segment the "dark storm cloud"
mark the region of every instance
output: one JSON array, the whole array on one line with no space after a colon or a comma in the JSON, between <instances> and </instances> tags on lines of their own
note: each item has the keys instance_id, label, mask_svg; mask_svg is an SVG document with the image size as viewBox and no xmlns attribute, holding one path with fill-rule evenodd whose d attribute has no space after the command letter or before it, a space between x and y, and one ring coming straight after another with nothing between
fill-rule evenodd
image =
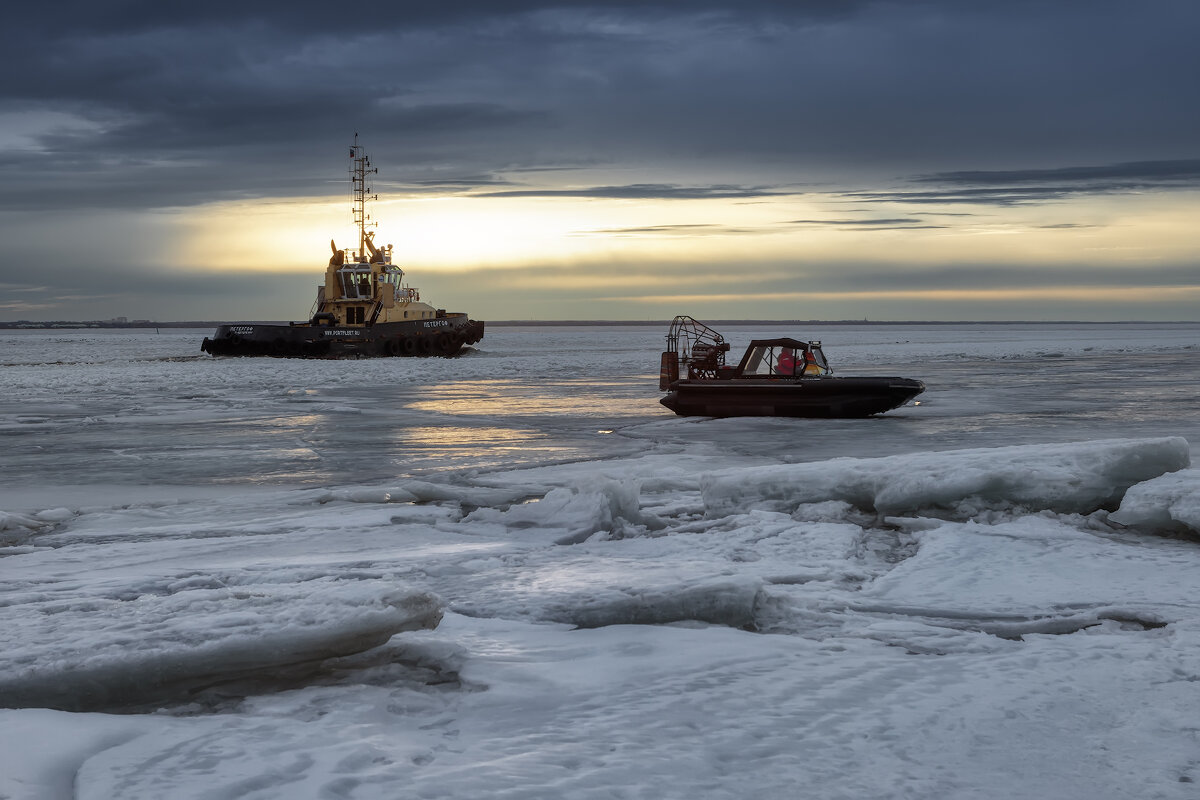
<instances>
[{"instance_id":1,"label":"dark storm cloud","mask_svg":"<svg viewBox=\"0 0 1200 800\"><path fill-rule=\"evenodd\" d=\"M374 2L368 0L341 7L322 2L248 2L236 0L209 0L203 3L164 3L159 0L65 0L50 7L31 4L13 9L13 16L45 35L56 31L127 32L196 25L223 25L248 22L267 22L282 29L308 31L319 29L342 33L401 26L458 24L551 10L649 14L657 17L681 13L702 13L726 15L765 14L773 16L830 19L848 17L876 0L741 0L733 5L725 0L551 0L408 0L401 2Z\"/></svg>"},{"instance_id":2,"label":"dark storm cloud","mask_svg":"<svg viewBox=\"0 0 1200 800\"><path fill-rule=\"evenodd\" d=\"M729 226L707 223L687 223L681 224L599 229L574 232L575 236L682 236L686 237L740 235L751 235L768 233L771 229L761 227L755 228Z\"/></svg>"},{"instance_id":3,"label":"dark storm cloud","mask_svg":"<svg viewBox=\"0 0 1200 800\"><path fill-rule=\"evenodd\" d=\"M464 176L442 180L432 179L404 183L378 179L374 181L374 188L381 192L386 192L390 189L406 193L456 194L476 192L481 189L493 188L518 185L511 181L493 176Z\"/></svg>"},{"instance_id":4,"label":"dark storm cloud","mask_svg":"<svg viewBox=\"0 0 1200 800\"><path fill-rule=\"evenodd\" d=\"M1081 195L1106 195L1137 192L1200 188L1200 159L1129 162L1088 166L1072 166L1038 169L951 171L918 176L911 179L913 183L924 185L939 184L949 188L929 190L860 191L841 193L845 197L861 200L933 205L956 204L974 204L998 206L1026 205L1053 201Z\"/></svg>"},{"instance_id":5,"label":"dark storm cloud","mask_svg":"<svg viewBox=\"0 0 1200 800\"><path fill-rule=\"evenodd\" d=\"M90 206L111 190L111 203L150 207L201 202L204 198L313 193L338 177L330 154L359 130L389 178L406 183L438 178L449 185L484 171L493 174L565 164L784 172L787 181L859 177L866 163L876 175L942 171L946 182L1018 163L1050 168L1087 153L1143 158L1192 157L1200 118L1191 84L1200 62L1190 34L1200 17L1196 4L1167 0L1142 7L1108 0L1056 4L935 0L690 2L613 0L567 3L526 0L357 4L218 2L176 4L137 1L13 5L0 34L9 67L0 72L0 114L66 114L75 121L35 123L25 146L0 148L0 208Z\"/></svg>"},{"instance_id":6,"label":"dark storm cloud","mask_svg":"<svg viewBox=\"0 0 1200 800\"><path fill-rule=\"evenodd\" d=\"M687 236L691 237L741 235L759 235L779 233L781 229L794 227L801 228L840 230L852 230L856 232L926 229L936 229L948 227L943 225L929 224L918 218L894 218L890 219L868 219L794 220L752 227L746 226L732 226L710 223L690 223L601 229L577 232L577 235Z\"/></svg>"},{"instance_id":7,"label":"dark storm cloud","mask_svg":"<svg viewBox=\"0 0 1200 800\"><path fill-rule=\"evenodd\" d=\"M802 219L790 220L785 224L800 226L873 226L906 226L921 223L919 218L879 218L877 219L832 219L828 220L816 219Z\"/></svg>"},{"instance_id":8,"label":"dark storm cloud","mask_svg":"<svg viewBox=\"0 0 1200 800\"><path fill-rule=\"evenodd\" d=\"M887 202L933 205L962 204L974 204L992 206L1013 206L1047 202L1086 192L1083 187L1010 187L982 188L936 191L861 191L840 193L844 197L858 201ZM1086 190L1088 194L1100 193L1094 187Z\"/></svg>"},{"instance_id":9,"label":"dark storm cloud","mask_svg":"<svg viewBox=\"0 0 1200 800\"><path fill-rule=\"evenodd\" d=\"M329 193L328 181L344 181L339 154L349 139L345 124L312 121L311 103L272 98L242 109L226 98L220 106L198 103L176 109L165 105L98 138L88 134L49 134L40 139L45 152L0 153L0 174L7 178L0 188L0 207L24 210L62 208L141 208L184 205L261 196L291 196ZM324 105L366 127L402 128L401 140L418 140L422 137L449 139L462 131L494 131L540 118L540 112L516 111L488 104L431 105L420 108L377 109L358 114L331 100ZM481 181L471 176L415 183L426 191L437 185L462 189L510 185L506 180ZM286 133L300 126L321 141L315 144ZM230 116L229 123L219 128L208 121L212 116Z\"/></svg>"},{"instance_id":10,"label":"dark storm cloud","mask_svg":"<svg viewBox=\"0 0 1200 800\"><path fill-rule=\"evenodd\" d=\"M602 186L562 189L522 189L481 193L483 197L562 197L652 200L745 199L787 195L792 193L764 187L743 187L728 185L698 186L683 186L663 184L633 184L620 186Z\"/></svg>"},{"instance_id":11,"label":"dark storm cloud","mask_svg":"<svg viewBox=\"0 0 1200 800\"><path fill-rule=\"evenodd\" d=\"M1096 185L1156 188L1184 185L1200 186L1200 159L1176 160L1127 162L1107 165L1065 167L1042 169L943 172L919 177L915 181L925 183L978 185L999 184L1061 183L1066 182Z\"/></svg>"},{"instance_id":12,"label":"dark storm cloud","mask_svg":"<svg viewBox=\"0 0 1200 800\"><path fill-rule=\"evenodd\" d=\"M784 224L791 226L851 230L858 232L897 230L932 229L948 227L944 225L930 224L920 218L899 218L833 219L826 220L816 219L806 219L790 220Z\"/></svg>"}]
</instances>

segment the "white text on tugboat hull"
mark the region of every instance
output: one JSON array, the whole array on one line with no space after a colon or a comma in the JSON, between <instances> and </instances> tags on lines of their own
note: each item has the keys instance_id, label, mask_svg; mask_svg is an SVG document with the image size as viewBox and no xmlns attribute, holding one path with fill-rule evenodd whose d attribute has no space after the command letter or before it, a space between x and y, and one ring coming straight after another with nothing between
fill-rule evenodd
<instances>
[{"instance_id":1,"label":"white text on tugboat hull","mask_svg":"<svg viewBox=\"0 0 1200 800\"><path fill-rule=\"evenodd\" d=\"M245 335L252 334L254 330L253 326L232 326L229 330L230 333L241 335Z\"/></svg>"},{"instance_id":2,"label":"white text on tugboat hull","mask_svg":"<svg viewBox=\"0 0 1200 800\"><path fill-rule=\"evenodd\" d=\"M354 337L356 338L360 336L360 332L355 330L339 329L332 330L324 330L322 335L327 336Z\"/></svg>"},{"instance_id":3,"label":"white text on tugboat hull","mask_svg":"<svg viewBox=\"0 0 1200 800\"><path fill-rule=\"evenodd\" d=\"M447 320L435 320L433 321L427 321L423 323L424 327L428 328L445 327L450 327L451 323Z\"/></svg>"}]
</instances>

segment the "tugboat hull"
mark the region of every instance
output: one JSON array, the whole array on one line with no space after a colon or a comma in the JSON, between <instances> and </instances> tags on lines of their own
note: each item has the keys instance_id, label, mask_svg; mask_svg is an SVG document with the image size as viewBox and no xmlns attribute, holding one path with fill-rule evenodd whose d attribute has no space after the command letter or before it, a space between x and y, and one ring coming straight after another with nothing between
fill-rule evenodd
<instances>
[{"instance_id":1,"label":"tugboat hull","mask_svg":"<svg viewBox=\"0 0 1200 800\"><path fill-rule=\"evenodd\" d=\"M203 340L200 350L215 356L260 356L306 358L417 357L454 357L465 346L474 344L484 338L484 322L469 319L466 314L450 313L435 319L377 323L363 327L305 323L285 325L272 325L245 323L218 326L213 338Z\"/></svg>"},{"instance_id":2,"label":"tugboat hull","mask_svg":"<svg viewBox=\"0 0 1200 800\"><path fill-rule=\"evenodd\" d=\"M791 380L682 380L675 382L660 402L678 415L721 417L748 416L772 416L822 418L861 418L885 412L903 405L924 391L925 384L918 380L896 377L816 377Z\"/></svg>"}]
</instances>

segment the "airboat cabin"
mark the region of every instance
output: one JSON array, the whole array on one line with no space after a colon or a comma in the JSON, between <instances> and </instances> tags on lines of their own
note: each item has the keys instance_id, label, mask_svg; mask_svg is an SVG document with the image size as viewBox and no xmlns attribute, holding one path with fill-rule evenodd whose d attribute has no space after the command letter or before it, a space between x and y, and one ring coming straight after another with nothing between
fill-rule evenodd
<instances>
[{"instance_id":1,"label":"airboat cabin","mask_svg":"<svg viewBox=\"0 0 1200 800\"><path fill-rule=\"evenodd\" d=\"M745 377L822 376L831 373L819 341L806 342L789 338L767 340L756 340L752 341L736 371L737 375Z\"/></svg>"}]
</instances>

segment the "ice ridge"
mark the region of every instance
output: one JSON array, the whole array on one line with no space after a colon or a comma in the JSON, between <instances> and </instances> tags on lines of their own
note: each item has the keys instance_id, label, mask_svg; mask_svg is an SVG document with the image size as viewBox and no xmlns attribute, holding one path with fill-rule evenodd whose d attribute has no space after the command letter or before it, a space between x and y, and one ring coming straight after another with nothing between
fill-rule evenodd
<instances>
[{"instance_id":1,"label":"ice ridge","mask_svg":"<svg viewBox=\"0 0 1200 800\"><path fill-rule=\"evenodd\" d=\"M858 509L888 515L928 513L968 518L986 508L1039 510L1082 515L1102 509L1115 510L1131 486L1190 466L1189 443L1180 436L1149 439L1114 439L1052 445L1031 445L908 454L875 458L842 458L829 461L777 466L744 468L708 473L700 479L706 515L716 518L755 509L792 513L803 505L834 500L843 501Z\"/></svg>"}]
</instances>

